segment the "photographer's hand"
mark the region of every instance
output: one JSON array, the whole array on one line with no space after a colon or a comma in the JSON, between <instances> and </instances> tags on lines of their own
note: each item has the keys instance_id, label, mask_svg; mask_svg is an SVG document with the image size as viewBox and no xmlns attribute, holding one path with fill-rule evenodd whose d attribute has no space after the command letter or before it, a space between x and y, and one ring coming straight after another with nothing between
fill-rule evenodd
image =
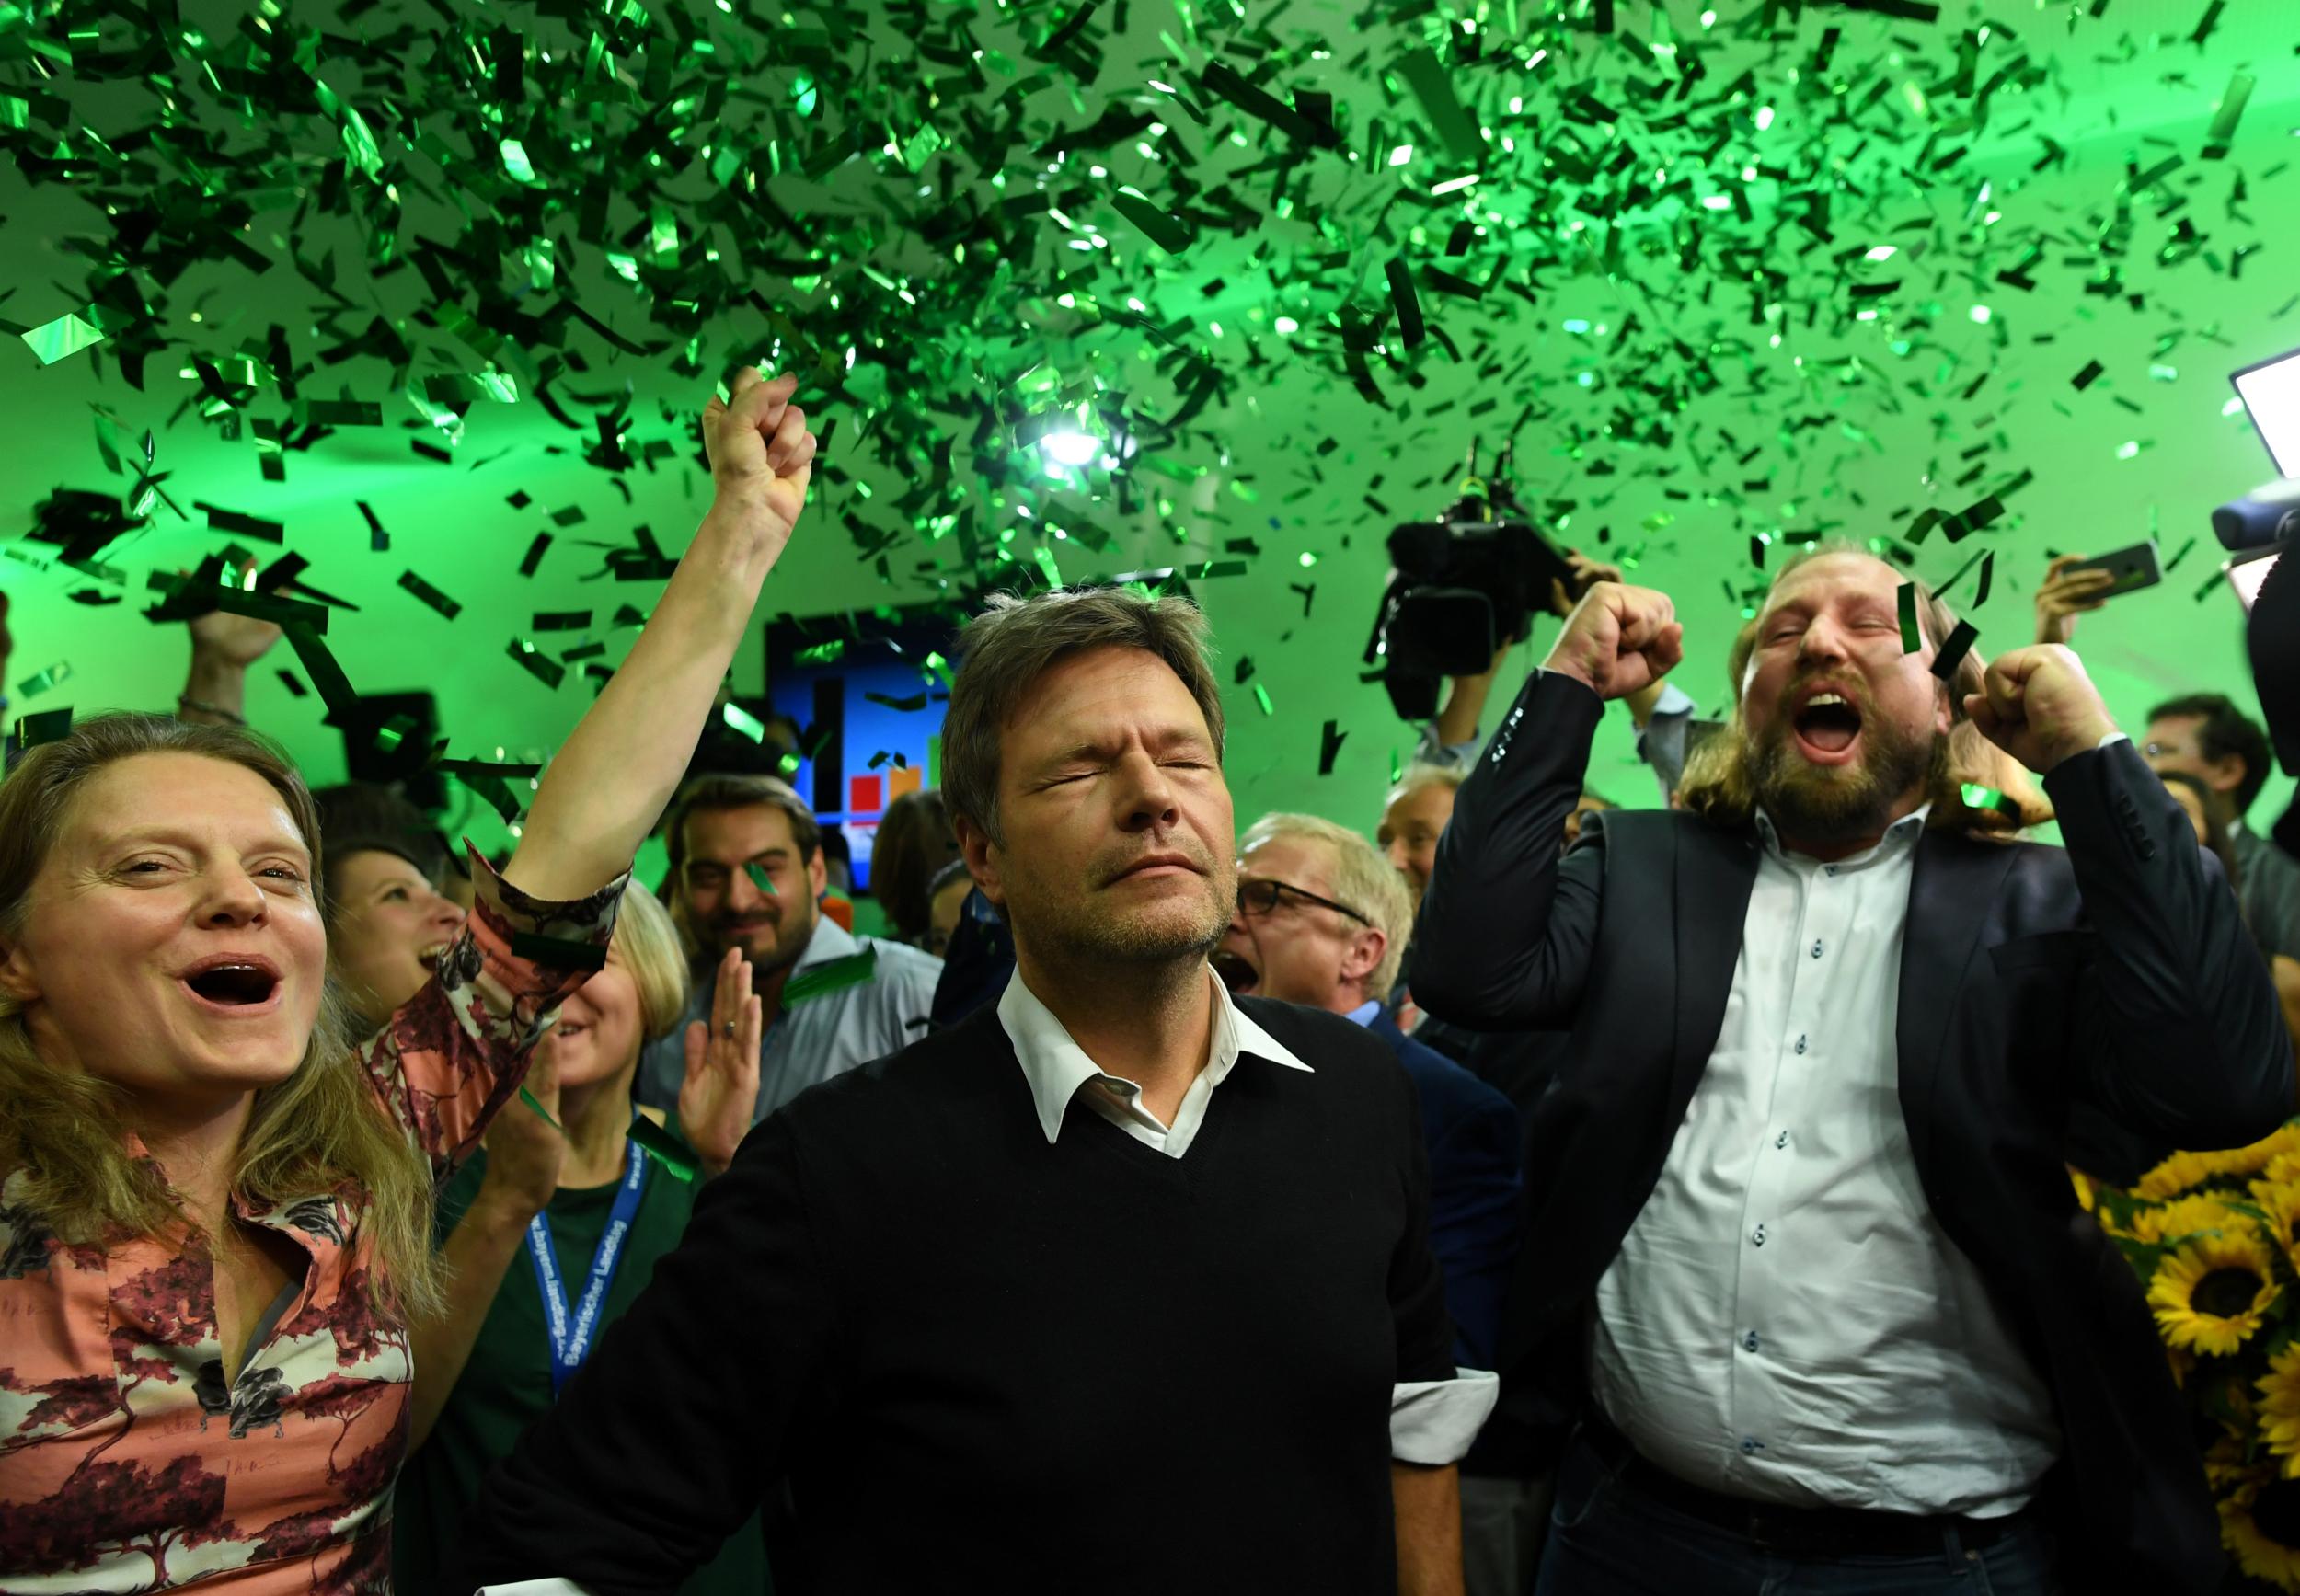
<instances>
[{"instance_id":1,"label":"photographer's hand","mask_svg":"<svg viewBox=\"0 0 2300 1596\"><path fill-rule=\"evenodd\" d=\"M2067 568L2087 557L2079 554L2067 554L2052 560L2034 599L2037 620L2037 643L2066 645L2072 642L2078 614L2100 609L2116 580L2111 572L2097 569L2066 574Z\"/></svg>"},{"instance_id":2,"label":"photographer's hand","mask_svg":"<svg viewBox=\"0 0 2300 1596\"><path fill-rule=\"evenodd\" d=\"M1496 649L1488 668L1482 672L1448 678L1447 698L1435 719L1434 728L1440 747L1451 747L1474 741L1478 737L1480 718L1496 676L1510 649L1520 639L1503 640Z\"/></svg>"},{"instance_id":3,"label":"photographer's hand","mask_svg":"<svg viewBox=\"0 0 2300 1596\"><path fill-rule=\"evenodd\" d=\"M1551 610L1561 618L1570 614L1576 603L1598 581L1624 583L1626 579L1620 567L1598 563L1585 557L1576 549L1564 550L1566 562L1573 576L1570 591L1566 581L1553 578L1551 583Z\"/></svg>"},{"instance_id":4,"label":"photographer's hand","mask_svg":"<svg viewBox=\"0 0 2300 1596\"><path fill-rule=\"evenodd\" d=\"M1593 584L1567 620L1543 667L1581 682L1607 701L1628 695L1655 683L1683 659L1683 634L1669 596L1654 590L1602 581Z\"/></svg>"}]
</instances>

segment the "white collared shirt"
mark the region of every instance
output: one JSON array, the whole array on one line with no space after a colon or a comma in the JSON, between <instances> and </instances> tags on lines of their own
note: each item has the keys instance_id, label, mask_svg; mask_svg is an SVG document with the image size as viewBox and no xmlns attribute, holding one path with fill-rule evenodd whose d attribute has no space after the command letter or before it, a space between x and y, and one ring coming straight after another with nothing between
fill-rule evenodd
<instances>
[{"instance_id":1,"label":"white collared shirt","mask_svg":"<svg viewBox=\"0 0 2300 1596\"><path fill-rule=\"evenodd\" d=\"M1598 1286L1589 1365L1593 1391L1607 1417L1648 1460L1685 1480L1732 1496L1787 1503L1986 1517L2018 1510L2061 1451L2051 1398L1972 1265L1938 1224L1921 1188L1899 1097L1898 982L1915 859L1926 810L1897 821L1875 849L1828 865L1785 850L1762 814L1763 850L1722 1028L1655 1187Z\"/></svg>"},{"instance_id":2,"label":"white collared shirt","mask_svg":"<svg viewBox=\"0 0 2300 1596\"><path fill-rule=\"evenodd\" d=\"M1208 966L1205 973L1215 995L1214 1021L1208 1061L1186 1091L1170 1125L1162 1122L1141 1103L1139 1085L1100 1070L1016 970L999 1004L997 1011L1029 1086L1037 1116L1051 1145L1057 1141L1067 1107L1082 1094L1087 1106L1139 1142L1177 1159L1184 1156L1203 1123L1213 1090L1228 1078L1243 1052L1306 1074L1312 1069L1236 1007L1226 988Z\"/></svg>"}]
</instances>

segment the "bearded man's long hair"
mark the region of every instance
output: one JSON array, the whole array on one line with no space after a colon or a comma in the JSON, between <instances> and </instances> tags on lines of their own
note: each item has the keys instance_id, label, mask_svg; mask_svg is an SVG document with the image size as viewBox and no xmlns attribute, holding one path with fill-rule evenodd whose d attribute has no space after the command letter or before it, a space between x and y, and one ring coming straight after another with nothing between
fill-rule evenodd
<instances>
[{"instance_id":1,"label":"bearded man's long hair","mask_svg":"<svg viewBox=\"0 0 2300 1596\"><path fill-rule=\"evenodd\" d=\"M1932 806L1926 821L1928 829L1954 830L1983 840L2011 840L2023 829L2050 821L2053 812L2027 770L1981 733L1964 714L1964 695L1981 691L1985 660L1976 652L1968 652L1945 685L1952 724L1943 746L1937 746L1926 774L1925 798ZM1680 806L1719 825L1738 828L1751 823L1756 806L1755 750L1752 747L1741 708L1742 690L1757 636L1754 620L1736 637L1729 665L1735 708L1723 733L1708 738L1688 760L1679 790ZM1915 582L1917 618L1926 641L1937 650L1955 629L1957 616L1923 582ZM1799 554L1776 574L1774 587L1806 562L1830 554L1872 554L1857 542L1817 545ZM1973 793L1978 801L1967 801L1967 786L1996 795L1995 802Z\"/></svg>"}]
</instances>

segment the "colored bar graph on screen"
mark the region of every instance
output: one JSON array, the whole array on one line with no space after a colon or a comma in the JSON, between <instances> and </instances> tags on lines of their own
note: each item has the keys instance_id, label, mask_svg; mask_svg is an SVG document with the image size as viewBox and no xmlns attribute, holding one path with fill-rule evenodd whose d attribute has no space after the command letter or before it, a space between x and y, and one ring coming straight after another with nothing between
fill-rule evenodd
<instances>
[{"instance_id":1,"label":"colored bar graph on screen","mask_svg":"<svg viewBox=\"0 0 2300 1596\"><path fill-rule=\"evenodd\" d=\"M848 813L858 816L879 813L883 808L881 788L882 777L873 774L851 776L848 781Z\"/></svg>"},{"instance_id":2,"label":"colored bar graph on screen","mask_svg":"<svg viewBox=\"0 0 2300 1596\"><path fill-rule=\"evenodd\" d=\"M893 768L888 775L888 799L890 803L906 794L917 792L922 787L921 772L915 765Z\"/></svg>"}]
</instances>

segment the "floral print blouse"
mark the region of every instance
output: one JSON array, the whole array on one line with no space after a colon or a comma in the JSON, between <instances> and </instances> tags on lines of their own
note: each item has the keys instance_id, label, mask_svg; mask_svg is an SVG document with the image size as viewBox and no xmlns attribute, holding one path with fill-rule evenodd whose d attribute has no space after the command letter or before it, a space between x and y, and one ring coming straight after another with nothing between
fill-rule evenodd
<instances>
[{"instance_id":1,"label":"floral print blouse","mask_svg":"<svg viewBox=\"0 0 2300 1596\"><path fill-rule=\"evenodd\" d=\"M22 1203L22 1172L0 1179L0 1596L163 1591L190 1586L240 1596L310 1596L390 1592L389 1491L404 1453L411 1356L407 1330L376 1303L358 1190L320 1193L240 1217L293 1241L308 1261L258 1331L236 1381L225 1384L209 1259L144 1238L110 1249L62 1243ZM428 983L356 1051L382 1103L446 1178L518 1089L539 1036L589 971L537 962L533 947L512 951L519 932L606 947L627 876L578 902L543 902L522 894L474 855L479 899L463 934Z\"/></svg>"}]
</instances>

